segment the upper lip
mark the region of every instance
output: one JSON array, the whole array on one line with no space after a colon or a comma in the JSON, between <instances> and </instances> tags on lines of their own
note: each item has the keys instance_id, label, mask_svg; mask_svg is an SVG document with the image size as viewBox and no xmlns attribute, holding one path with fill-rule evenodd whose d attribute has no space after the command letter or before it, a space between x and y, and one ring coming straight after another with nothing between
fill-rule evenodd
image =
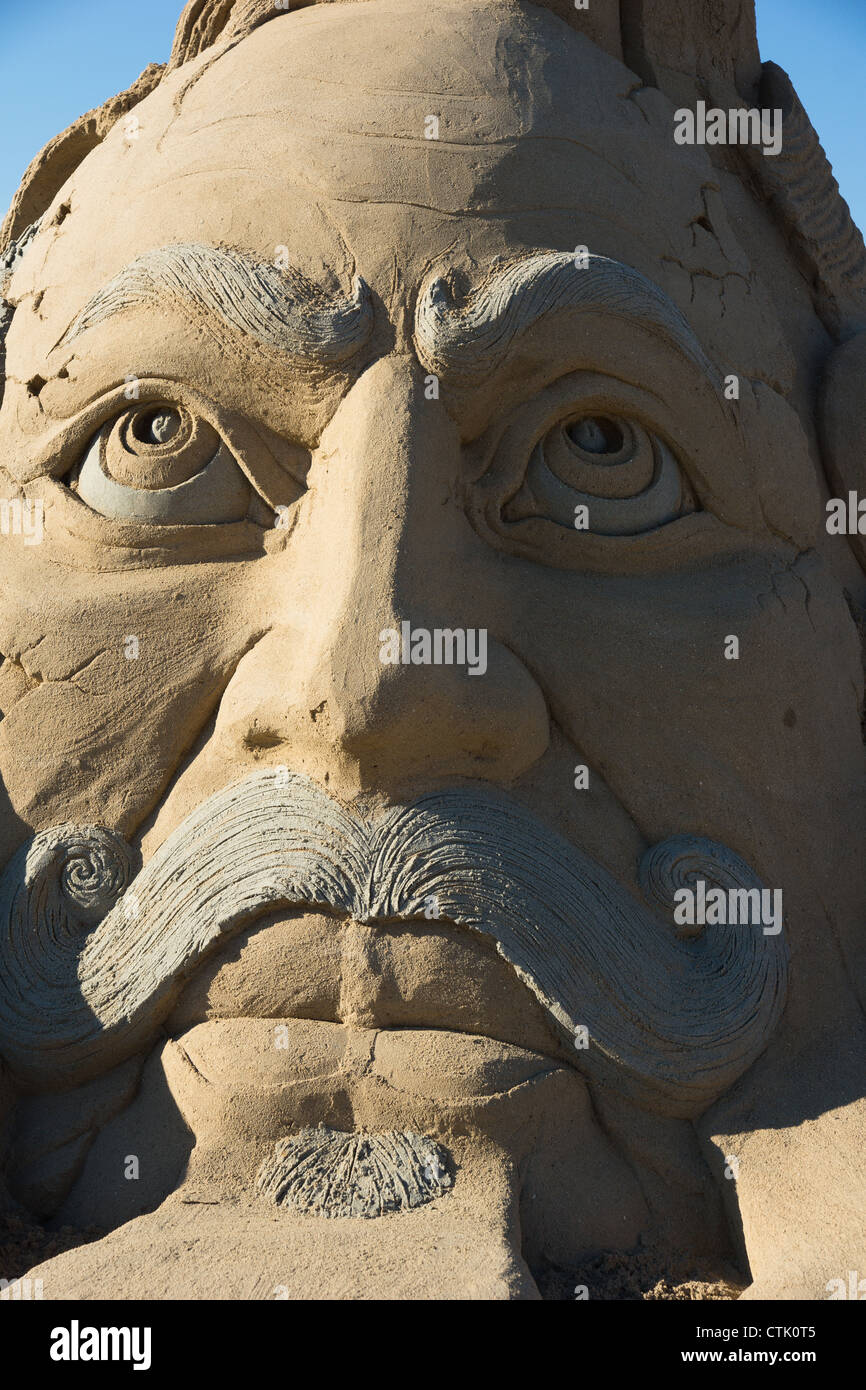
<instances>
[{"instance_id":1,"label":"upper lip","mask_svg":"<svg viewBox=\"0 0 866 1390\"><path fill-rule=\"evenodd\" d=\"M173 1036L207 1019L233 1017L311 1018L378 1029L425 1028L487 1036L573 1063L576 1058L551 1026L534 996L482 935L449 922L395 921L364 925L317 912L286 912L260 917L194 974L165 1025Z\"/></svg>"}]
</instances>

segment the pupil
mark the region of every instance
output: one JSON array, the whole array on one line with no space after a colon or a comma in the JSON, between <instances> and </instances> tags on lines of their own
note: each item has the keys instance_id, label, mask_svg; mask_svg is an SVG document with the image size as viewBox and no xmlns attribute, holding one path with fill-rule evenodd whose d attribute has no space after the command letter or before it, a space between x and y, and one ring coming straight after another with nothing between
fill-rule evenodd
<instances>
[{"instance_id":1,"label":"pupil","mask_svg":"<svg viewBox=\"0 0 866 1390\"><path fill-rule=\"evenodd\" d=\"M581 420L567 427L566 432L571 440L584 451L595 454L616 453L623 449L624 437L622 431L616 423L604 417L590 417Z\"/></svg>"},{"instance_id":2,"label":"pupil","mask_svg":"<svg viewBox=\"0 0 866 1390\"><path fill-rule=\"evenodd\" d=\"M132 433L135 439L146 444L163 444L172 438L180 427L180 417L177 411L164 406L141 413L135 417L132 427Z\"/></svg>"}]
</instances>

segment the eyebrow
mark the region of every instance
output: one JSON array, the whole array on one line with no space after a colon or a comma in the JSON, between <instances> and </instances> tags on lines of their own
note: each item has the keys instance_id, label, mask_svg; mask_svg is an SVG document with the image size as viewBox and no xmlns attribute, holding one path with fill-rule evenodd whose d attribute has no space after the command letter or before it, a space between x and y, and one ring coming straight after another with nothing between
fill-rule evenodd
<instances>
[{"instance_id":1,"label":"eyebrow","mask_svg":"<svg viewBox=\"0 0 866 1390\"><path fill-rule=\"evenodd\" d=\"M92 327L128 309L143 304L196 306L219 318L223 324L289 356L325 364L338 363L355 354L367 341L372 330L373 316L369 289L360 276L355 276L351 295L329 295L292 266L284 270L268 263L258 263L239 252L196 243L178 243L151 250L133 260L92 296L58 343L71 342Z\"/></svg>"},{"instance_id":2,"label":"eyebrow","mask_svg":"<svg viewBox=\"0 0 866 1390\"><path fill-rule=\"evenodd\" d=\"M679 309L659 287L635 269L610 258L590 254L584 267L577 266L575 252L536 252L503 266L494 266L484 283L458 303L448 283L441 277L431 280L420 293L415 312L415 343L423 364L436 373L459 372L463 383L473 385L491 374L504 361L515 341L547 316L571 309L626 317L667 337L715 383L718 375Z\"/></svg>"}]
</instances>

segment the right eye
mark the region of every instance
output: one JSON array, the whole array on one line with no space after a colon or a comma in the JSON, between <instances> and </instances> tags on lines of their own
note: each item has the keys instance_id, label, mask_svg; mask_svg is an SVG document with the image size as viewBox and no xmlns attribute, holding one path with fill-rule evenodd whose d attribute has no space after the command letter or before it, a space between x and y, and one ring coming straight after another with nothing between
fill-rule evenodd
<instances>
[{"instance_id":1,"label":"right eye","mask_svg":"<svg viewBox=\"0 0 866 1390\"><path fill-rule=\"evenodd\" d=\"M533 450L522 486L503 509L503 521L514 522L537 516L568 528L574 527L577 506L586 508L590 533L613 536L635 535L661 527L692 508L691 498L676 459L667 445L637 423L614 417L586 415L564 419L549 429Z\"/></svg>"},{"instance_id":2,"label":"right eye","mask_svg":"<svg viewBox=\"0 0 866 1390\"><path fill-rule=\"evenodd\" d=\"M149 402L135 405L102 427L66 481L82 502L99 514L110 519L168 525L225 523L244 519L256 494L221 437L207 422L177 404Z\"/></svg>"}]
</instances>

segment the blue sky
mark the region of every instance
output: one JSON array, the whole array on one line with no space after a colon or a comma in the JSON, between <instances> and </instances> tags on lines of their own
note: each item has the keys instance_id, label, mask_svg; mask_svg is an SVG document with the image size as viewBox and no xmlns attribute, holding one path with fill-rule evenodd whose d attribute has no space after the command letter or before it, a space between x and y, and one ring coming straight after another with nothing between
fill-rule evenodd
<instances>
[{"instance_id":1,"label":"blue sky","mask_svg":"<svg viewBox=\"0 0 866 1390\"><path fill-rule=\"evenodd\" d=\"M148 63L167 59L182 0L17 0L0 0L0 132L0 217L5 210L28 163L41 146L86 111L128 86ZM866 69L866 0L757 0L758 28L762 57L776 61L789 72L834 166L835 174L861 228L866 229L866 158L864 154L863 74ZM610 4L615 0L590 0L594 4Z\"/></svg>"}]
</instances>

